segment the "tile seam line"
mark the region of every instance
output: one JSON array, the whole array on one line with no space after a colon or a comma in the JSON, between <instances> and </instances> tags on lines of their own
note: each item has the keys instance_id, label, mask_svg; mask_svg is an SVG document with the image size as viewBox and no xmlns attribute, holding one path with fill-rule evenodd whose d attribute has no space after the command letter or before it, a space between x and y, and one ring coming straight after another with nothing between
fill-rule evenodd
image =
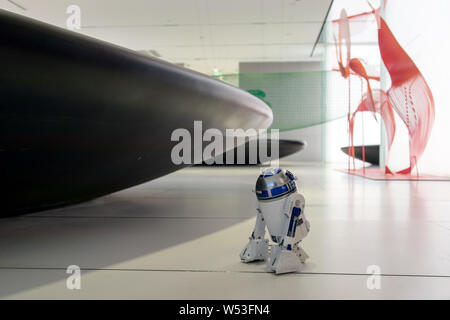
<instances>
[{"instance_id":1,"label":"tile seam line","mask_svg":"<svg viewBox=\"0 0 450 320\"><path fill-rule=\"evenodd\" d=\"M264 271L238 271L216 270L207 270L185 269L146 269L124 268L81 268L82 271L110 271L133 272L180 272L203 273L231 273L254 274L268 274ZM372 276L372 274L362 273L350 273L328 272L300 272L294 275L334 275L351 276ZM380 276L385 277L404 277L427 278L450 278L450 275L435 275L413 274L380 274ZM66 268L56 267L0 267L0 271L3 270L66 270ZM293 273L291 275L295 274Z\"/></svg>"},{"instance_id":2,"label":"tile seam line","mask_svg":"<svg viewBox=\"0 0 450 320\"><path fill-rule=\"evenodd\" d=\"M55 215L51 216L38 216L20 217L23 219L36 219L40 218L41 219L45 218L60 219L217 219L240 220L244 220L251 219L254 217L196 217L170 216L164 217L166 216L159 216L149 217L141 216L143 217L135 216L60 216Z\"/></svg>"}]
</instances>

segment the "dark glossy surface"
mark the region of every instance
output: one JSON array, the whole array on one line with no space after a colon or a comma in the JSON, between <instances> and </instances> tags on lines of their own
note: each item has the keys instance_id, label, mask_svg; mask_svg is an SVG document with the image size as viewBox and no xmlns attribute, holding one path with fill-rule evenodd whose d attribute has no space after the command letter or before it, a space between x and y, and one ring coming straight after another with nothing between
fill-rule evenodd
<instances>
[{"instance_id":1,"label":"dark glossy surface","mask_svg":"<svg viewBox=\"0 0 450 320\"><path fill-rule=\"evenodd\" d=\"M175 142L170 141L172 131L177 128L185 128L193 132L193 120L203 120L203 130L210 128L267 128L272 120L272 112L264 103L250 94L203 75L154 59L140 55L132 51L1 10L0 15L0 60L2 64L0 75L0 144L1 216L5 216L55 207L86 200L117 191L161 176L184 167L171 164L170 152Z\"/></svg>"},{"instance_id":2,"label":"dark glossy surface","mask_svg":"<svg viewBox=\"0 0 450 320\"><path fill-rule=\"evenodd\" d=\"M367 145L369 146L365 146L365 162L377 166L379 165L380 147L379 145ZM363 147L361 146L354 146L355 155L355 159L357 159L363 161ZM348 155L349 153L349 147L344 147L340 149L344 152L344 153ZM350 153L351 155L351 150Z\"/></svg>"},{"instance_id":3,"label":"dark glossy surface","mask_svg":"<svg viewBox=\"0 0 450 320\"><path fill-rule=\"evenodd\" d=\"M304 141L296 140L279 140L279 156L277 157L273 156L271 150L271 139L266 139L261 142L267 146L267 157L266 161L276 160L278 158L280 159L291 155L301 151L306 147L306 143ZM222 158L222 164L214 163L213 165L217 166L238 165L256 165L260 164L265 161L261 161L259 154L259 145L260 141L258 141L257 146L257 154L258 154L256 163L251 163L250 159L249 142L245 143L245 159L244 163L238 163L237 157L238 153L237 148L227 152L220 156L216 157L216 163L219 158ZM228 153L232 153L234 160L232 164L226 164L226 158ZM204 166L209 165L204 162L200 165Z\"/></svg>"}]
</instances>

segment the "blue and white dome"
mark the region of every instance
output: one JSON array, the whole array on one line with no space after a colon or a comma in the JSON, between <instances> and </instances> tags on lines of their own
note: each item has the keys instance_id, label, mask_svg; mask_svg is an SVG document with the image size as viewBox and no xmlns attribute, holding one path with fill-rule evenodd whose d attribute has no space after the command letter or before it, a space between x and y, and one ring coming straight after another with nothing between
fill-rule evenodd
<instances>
[{"instance_id":1,"label":"blue and white dome","mask_svg":"<svg viewBox=\"0 0 450 320\"><path fill-rule=\"evenodd\" d=\"M280 198L291 193L296 191L297 188L294 175L290 171L277 168L269 168L263 170L257 180L255 190L258 200L268 200Z\"/></svg>"}]
</instances>

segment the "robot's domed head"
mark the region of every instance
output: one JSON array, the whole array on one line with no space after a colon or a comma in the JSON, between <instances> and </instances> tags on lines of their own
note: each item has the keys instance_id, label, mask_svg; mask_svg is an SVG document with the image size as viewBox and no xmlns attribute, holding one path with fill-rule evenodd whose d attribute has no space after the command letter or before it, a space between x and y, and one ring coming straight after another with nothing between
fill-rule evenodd
<instances>
[{"instance_id":1,"label":"robot's domed head","mask_svg":"<svg viewBox=\"0 0 450 320\"><path fill-rule=\"evenodd\" d=\"M271 168L262 170L260 175L257 180L255 190L258 200L269 200L279 198L296 191L297 188L294 175L289 171L277 168Z\"/></svg>"}]
</instances>

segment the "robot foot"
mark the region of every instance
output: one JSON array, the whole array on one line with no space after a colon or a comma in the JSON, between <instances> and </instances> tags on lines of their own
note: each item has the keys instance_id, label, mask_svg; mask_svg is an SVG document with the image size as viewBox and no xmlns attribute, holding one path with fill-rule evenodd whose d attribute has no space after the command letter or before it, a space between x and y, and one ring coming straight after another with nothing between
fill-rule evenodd
<instances>
[{"instance_id":1,"label":"robot foot","mask_svg":"<svg viewBox=\"0 0 450 320\"><path fill-rule=\"evenodd\" d=\"M268 240L266 239L257 239L249 238L249 241L245 248L244 248L240 254L241 261L245 263L247 263L255 261L260 261L260 260L264 261L267 259L268 253Z\"/></svg>"},{"instance_id":2,"label":"robot foot","mask_svg":"<svg viewBox=\"0 0 450 320\"><path fill-rule=\"evenodd\" d=\"M297 246L294 249L296 253L296 254L302 263L306 263L305 262L309 257L309 256L301 247Z\"/></svg>"},{"instance_id":3,"label":"robot foot","mask_svg":"<svg viewBox=\"0 0 450 320\"><path fill-rule=\"evenodd\" d=\"M267 272L274 272L278 274L297 272L301 270L302 264L308 257L306 253L300 247L296 250L288 250L279 246L273 246L271 250L270 258L268 261L266 269Z\"/></svg>"}]
</instances>

